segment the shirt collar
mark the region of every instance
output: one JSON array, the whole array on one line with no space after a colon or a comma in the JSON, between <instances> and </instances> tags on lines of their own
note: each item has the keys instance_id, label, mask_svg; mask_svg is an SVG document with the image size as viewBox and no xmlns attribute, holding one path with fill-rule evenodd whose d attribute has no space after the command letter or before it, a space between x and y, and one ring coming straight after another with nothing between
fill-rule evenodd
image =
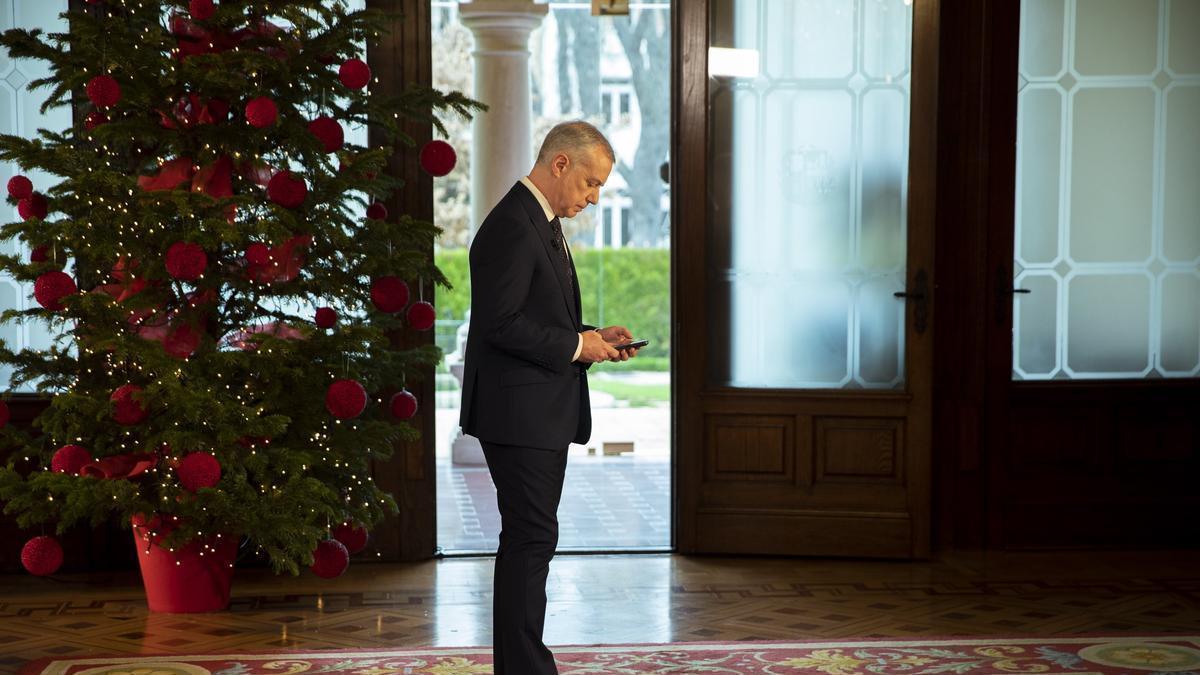
<instances>
[{"instance_id":1,"label":"shirt collar","mask_svg":"<svg viewBox=\"0 0 1200 675\"><path fill-rule=\"evenodd\" d=\"M554 220L555 215L547 199L541 191L536 186L528 176L526 176L520 179L520 182L528 188L541 206L548 222Z\"/></svg>"}]
</instances>

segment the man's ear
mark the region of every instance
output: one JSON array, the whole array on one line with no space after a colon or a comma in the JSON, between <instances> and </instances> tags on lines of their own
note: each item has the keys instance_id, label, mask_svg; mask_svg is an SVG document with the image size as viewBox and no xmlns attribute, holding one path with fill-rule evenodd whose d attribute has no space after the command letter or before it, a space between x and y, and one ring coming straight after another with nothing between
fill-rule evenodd
<instances>
[{"instance_id":1,"label":"man's ear","mask_svg":"<svg viewBox=\"0 0 1200 675\"><path fill-rule=\"evenodd\" d=\"M553 159L552 164L553 174L557 177L561 176L566 171L570 164L570 158L564 153L559 153Z\"/></svg>"}]
</instances>

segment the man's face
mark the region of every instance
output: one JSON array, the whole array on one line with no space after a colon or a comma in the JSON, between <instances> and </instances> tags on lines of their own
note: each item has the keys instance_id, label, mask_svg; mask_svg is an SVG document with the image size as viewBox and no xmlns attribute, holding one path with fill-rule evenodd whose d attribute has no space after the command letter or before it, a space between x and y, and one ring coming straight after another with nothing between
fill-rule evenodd
<instances>
[{"instance_id":1,"label":"man's face","mask_svg":"<svg viewBox=\"0 0 1200 675\"><path fill-rule=\"evenodd\" d=\"M556 215L562 218L572 218L582 211L590 204L598 203L600 190L607 180L612 168L612 163L599 147L593 147L586 151L578 153L574 161L563 153L554 158L553 171L559 186L558 194L551 205Z\"/></svg>"}]
</instances>

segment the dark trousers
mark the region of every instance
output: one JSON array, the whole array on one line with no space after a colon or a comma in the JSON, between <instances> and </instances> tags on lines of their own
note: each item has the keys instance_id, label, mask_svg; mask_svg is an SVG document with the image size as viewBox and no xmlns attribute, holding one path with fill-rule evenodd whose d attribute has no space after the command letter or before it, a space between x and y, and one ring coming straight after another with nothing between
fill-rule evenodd
<instances>
[{"instance_id":1,"label":"dark trousers","mask_svg":"<svg viewBox=\"0 0 1200 675\"><path fill-rule=\"evenodd\" d=\"M494 675L549 675L558 673L552 654L542 641L546 612L546 586L549 568L558 540L557 510L561 497L567 461L567 449L548 450L483 442L482 446L497 493L502 528L494 572L493 629Z\"/></svg>"}]
</instances>

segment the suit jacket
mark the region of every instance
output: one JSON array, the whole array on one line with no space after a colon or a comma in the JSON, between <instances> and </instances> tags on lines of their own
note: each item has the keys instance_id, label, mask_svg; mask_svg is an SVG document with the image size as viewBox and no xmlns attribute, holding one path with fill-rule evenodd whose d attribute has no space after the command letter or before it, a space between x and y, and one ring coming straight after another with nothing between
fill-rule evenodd
<instances>
[{"instance_id":1,"label":"suit jacket","mask_svg":"<svg viewBox=\"0 0 1200 675\"><path fill-rule=\"evenodd\" d=\"M568 278L543 210L531 191L519 181L492 210L477 230L469 252L471 283L471 317L466 348L460 420L464 432L487 442L560 450L572 442L586 443L591 433L590 403L586 372L588 365L571 362L579 342L578 333L593 328L582 323L579 290Z\"/></svg>"}]
</instances>

